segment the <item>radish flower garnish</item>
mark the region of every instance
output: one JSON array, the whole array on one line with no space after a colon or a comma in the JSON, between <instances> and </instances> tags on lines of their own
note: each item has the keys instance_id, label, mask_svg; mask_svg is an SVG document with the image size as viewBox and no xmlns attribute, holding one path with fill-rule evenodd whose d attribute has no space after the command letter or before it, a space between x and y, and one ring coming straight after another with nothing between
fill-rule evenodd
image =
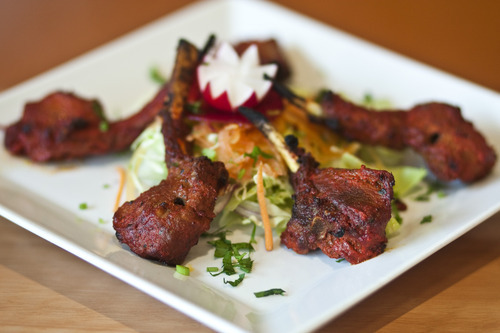
<instances>
[{"instance_id":1,"label":"radish flower garnish","mask_svg":"<svg viewBox=\"0 0 500 333\"><path fill-rule=\"evenodd\" d=\"M268 80L264 79L264 73L271 77L275 77L278 67L276 64L271 64L261 65L259 59L258 50L256 45L252 45L246 49L240 58L231 45L223 42L215 52L207 54L202 63L198 68L198 83L205 100L215 108L226 111L234 111L240 106L244 106L251 107L256 105L264 98L271 88L272 82Z\"/></svg>"}]
</instances>

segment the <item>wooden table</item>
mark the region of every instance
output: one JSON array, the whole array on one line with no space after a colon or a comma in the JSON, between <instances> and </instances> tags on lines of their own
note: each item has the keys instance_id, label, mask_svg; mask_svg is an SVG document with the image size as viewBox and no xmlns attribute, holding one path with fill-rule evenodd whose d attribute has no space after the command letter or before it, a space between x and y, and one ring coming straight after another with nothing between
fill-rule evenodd
<instances>
[{"instance_id":1,"label":"wooden table","mask_svg":"<svg viewBox=\"0 0 500 333\"><path fill-rule=\"evenodd\" d=\"M201 332L210 330L202 325L6 220L0 217L0 332L155 332L166 331ZM456 332L483 331L500 331L500 214L496 213L482 224L415 267L322 328L321 332L349 332L452 331ZM500 92L500 1L458 1L428 0L415 2L392 0L347 2L343 1L297 0L291 1L279 0L282 4L326 23ZM5 89L89 50L184 5L187 1L79 0L0 0L0 90Z\"/></svg>"}]
</instances>

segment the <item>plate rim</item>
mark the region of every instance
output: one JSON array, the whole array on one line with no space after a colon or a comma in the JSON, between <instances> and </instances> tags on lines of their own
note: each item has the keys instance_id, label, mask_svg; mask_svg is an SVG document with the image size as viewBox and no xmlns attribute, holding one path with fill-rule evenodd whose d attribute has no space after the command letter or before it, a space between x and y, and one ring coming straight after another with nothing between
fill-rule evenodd
<instances>
[{"instance_id":1,"label":"plate rim","mask_svg":"<svg viewBox=\"0 0 500 333\"><path fill-rule=\"evenodd\" d=\"M90 252L86 249L72 244L68 245L63 237L27 219L17 212L11 210L0 202L0 214L10 221L64 249L78 257L84 260L157 299L159 298L147 290L157 288L154 284L146 289L129 282L137 278L128 271L105 260L100 256ZM26 86L42 81L48 76L56 75L60 72L64 72L73 65L107 50L130 40L131 36L138 36L147 31L156 29L163 22L172 17L176 17L180 15L187 15L192 11L197 11L203 8L222 6L236 6L237 1L225 0L194 3L154 21L134 31L86 53L23 82L0 92L0 101L14 94L22 93ZM201 307L183 299L174 294L168 293L180 299L173 303L166 303L163 299L159 300L214 329L221 329L233 331L246 331L229 321ZM437 250L431 251L418 261L419 262L476 226L500 210L500 202L496 207L492 207L490 211L486 212L472 224L463 229L458 236L441 245ZM400 269L397 275L385 281L382 285L374 286L372 291L367 295L359 295L358 299L353 300L346 310L415 265L414 262ZM321 320L304 325L299 329L315 329L333 318L331 314L324 314ZM281 10L292 11L278 5L255 0L251 6L270 5ZM489 91L498 96L495 91L457 77L456 79L475 85L484 91ZM446 75L455 76L436 69ZM330 29L334 28L320 23ZM308 18L300 14L296 13L298 15ZM190 309L187 313L186 307ZM349 34L341 32L349 36ZM182 306L175 305L182 304Z\"/></svg>"}]
</instances>

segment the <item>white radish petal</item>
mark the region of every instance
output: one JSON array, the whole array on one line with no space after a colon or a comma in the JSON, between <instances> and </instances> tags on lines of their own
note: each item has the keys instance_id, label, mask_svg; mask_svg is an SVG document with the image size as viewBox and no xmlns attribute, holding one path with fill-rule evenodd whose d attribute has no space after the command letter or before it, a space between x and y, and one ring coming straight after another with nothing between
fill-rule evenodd
<instances>
[{"instance_id":1,"label":"white radish petal","mask_svg":"<svg viewBox=\"0 0 500 333\"><path fill-rule=\"evenodd\" d=\"M212 106L220 108L226 111L232 111L242 105L251 101L257 103L264 98L271 88L273 84L269 81L264 79L264 73L271 77L275 76L278 68L276 64L260 65L258 50L256 45L250 45L240 58L230 44L226 43L222 43L216 51L208 54L205 57L197 72L198 76L199 87L207 100ZM225 92L227 97L227 101L221 101L221 99ZM207 93L207 85L209 90Z\"/></svg>"}]
</instances>

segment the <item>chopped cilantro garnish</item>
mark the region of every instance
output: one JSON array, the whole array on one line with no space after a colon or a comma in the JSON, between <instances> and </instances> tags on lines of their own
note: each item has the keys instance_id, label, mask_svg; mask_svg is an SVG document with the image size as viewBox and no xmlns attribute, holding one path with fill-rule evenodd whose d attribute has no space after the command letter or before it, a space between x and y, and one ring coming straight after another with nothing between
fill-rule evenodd
<instances>
[{"instance_id":1,"label":"chopped cilantro garnish","mask_svg":"<svg viewBox=\"0 0 500 333\"><path fill-rule=\"evenodd\" d=\"M257 160L259 156L261 156L268 159L273 158L273 156L262 151L258 146L254 146L254 147L251 153L244 153L244 157L249 157L253 159L254 161L254 167L256 164Z\"/></svg>"},{"instance_id":2,"label":"chopped cilantro garnish","mask_svg":"<svg viewBox=\"0 0 500 333\"><path fill-rule=\"evenodd\" d=\"M235 266L239 268L243 271L249 274L251 270L253 265L253 261L249 256L247 257L248 253L240 254L237 248L233 246L233 256L236 260L236 264Z\"/></svg>"},{"instance_id":3,"label":"chopped cilantro garnish","mask_svg":"<svg viewBox=\"0 0 500 333\"><path fill-rule=\"evenodd\" d=\"M245 250L250 252L254 250L254 249L250 243L251 242L241 242L239 243L235 243L231 244L233 252L236 254L238 251L239 250Z\"/></svg>"},{"instance_id":4,"label":"chopped cilantro garnish","mask_svg":"<svg viewBox=\"0 0 500 333\"><path fill-rule=\"evenodd\" d=\"M337 259L336 262L339 263L345 261L345 258L339 258L341 259Z\"/></svg>"},{"instance_id":5,"label":"chopped cilantro garnish","mask_svg":"<svg viewBox=\"0 0 500 333\"><path fill-rule=\"evenodd\" d=\"M432 222L432 215L427 215L425 216L424 216L420 222L420 224L423 224Z\"/></svg>"},{"instance_id":6,"label":"chopped cilantro garnish","mask_svg":"<svg viewBox=\"0 0 500 333\"><path fill-rule=\"evenodd\" d=\"M199 114L202 112L201 108L202 102L200 101L194 101L196 102L188 103L186 106L188 110L189 111L193 114Z\"/></svg>"},{"instance_id":7,"label":"chopped cilantro garnish","mask_svg":"<svg viewBox=\"0 0 500 333\"><path fill-rule=\"evenodd\" d=\"M100 102L96 100L95 100L93 101L92 102L92 108L94 112L100 120L99 125L99 130L102 132L106 132L109 128L109 124L105 116L103 108Z\"/></svg>"},{"instance_id":8,"label":"chopped cilantro garnish","mask_svg":"<svg viewBox=\"0 0 500 333\"><path fill-rule=\"evenodd\" d=\"M315 99L314 99L317 103L321 103L324 98L324 97L328 92L329 94L329 90L327 89L321 89L318 93Z\"/></svg>"},{"instance_id":9,"label":"chopped cilantro garnish","mask_svg":"<svg viewBox=\"0 0 500 333\"><path fill-rule=\"evenodd\" d=\"M239 274L239 278L233 281L226 280L224 277L223 281L225 284L229 284L234 287L235 287L240 284L243 280L245 276L245 274L243 273L241 274Z\"/></svg>"},{"instance_id":10,"label":"chopped cilantro garnish","mask_svg":"<svg viewBox=\"0 0 500 333\"><path fill-rule=\"evenodd\" d=\"M79 204L79 209L84 210L88 209L88 204L84 202Z\"/></svg>"},{"instance_id":11,"label":"chopped cilantro garnish","mask_svg":"<svg viewBox=\"0 0 500 333\"><path fill-rule=\"evenodd\" d=\"M434 183L430 183L426 184L428 185L426 192L420 195L415 198L416 201L428 201L430 200L430 196L434 193L440 198L442 198L446 196L446 194L443 189L443 184L442 184L438 182L432 182Z\"/></svg>"},{"instance_id":12,"label":"chopped cilantro garnish","mask_svg":"<svg viewBox=\"0 0 500 333\"><path fill-rule=\"evenodd\" d=\"M96 100L95 99L92 103L92 108L94 112L100 120L99 125L99 130L102 132L106 132L109 128L109 123L106 118L103 109L102 105Z\"/></svg>"},{"instance_id":13,"label":"chopped cilantro garnish","mask_svg":"<svg viewBox=\"0 0 500 333\"><path fill-rule=\"evenodd\" d=\"M228 251L229 252L226 252L222 260L223 264L223 272L227 275L232 275L236 273L236 272L233 265L232 258L232 252Z\"/></svg>"},{"instance_id":14,"label":"chopped cilantro garnish","mask_svg":"<svg viewBox=\"0 0 500 333\"><path fill-rule=\"evenodd\" d=\"M215 247L215 251L214 256L217 258L223 258L227 252L231 251L231 242L227 240L226 241L225 235L221 236L220 235L220 239L214 241L210 241L208 242L209 244L214 246Z\"/></svg>"},{"instance_id":15,"label":"chopped cilantro garnish","mask_svg":"<svg viewBox=\"0 0 500 333\"><path fill-rule=\"evenodd\" d=\"M258 298L274 295L284 295L285 291L283 289L277 288L272 288L274 289L264 290L266 291L255 292L254 295Z\"/></svg>"},{"instance_id":16,"label":"chopped cilantro garnish","mask_svg":"<svg viewBox=\"0 0 500 333\"><path fill-rule=\"evenodd\" d=\"M237 273L237 269L246 273L250 273L253 266L253 261L250 257L249 253L255 250L250 243L255 242L255 226L251 236L250 242L245 242L233 243L226 238L227 231L219 231L215 234L220 238L207 242L215 247L214 257L218 258L222 258L222 266L220 270L216 267L207 267L207 270L213 277L221 274L232 275ZM235 286L241 282L237 280L243 279L240 273L240 279L233 281L224 281L224 283L228 283Z\"/></svg>"},{"instance_id":17,"label":"chopped cilantro garnish","mask_svg":"<svg viewBox=\"0 0 500 333\"><path fill-rule=\"evenodd\" d=\"M403 221L401 216L400 216L398 207L396 202L392 201L391 204L392 211L392 215L396 221L400 224L402 224Z\"/></svg>"},{"instance_id":18,"label":"chopped cilantro garnish","mask_svg":"<svg viewBox=\"0 0 500 333\"><path fill-rule=\"evenodd\" d=\"M100 102L96 100L95 100L93 101L92 102L92 108L94 112L100 120L105 120L105 117L104 113L103 108Z\"/></svg>"},{"instance_id":19,"label":"chopped cilantro garnish","mask_svg":"<svg viewBox=\"0 0 500 333\"><path fill-rule=\"evenodd\" d=\"M99 124L99 129L101 132L105 132L109 130L109 123L105 120L101 120Z\"/></svg>"},{"instance_id":20,"label":"chopped cilantro garnish","mask_svg":"<svg viewBox=\"0 0 500 333\"><path fill-rule=\"evenodd\" d=\"M416 197L415 198L416 201L428 201L430 200L430 196L427 194L423 194L421 195L420 195Z\"/></svg>"},{"instance_id":21,"label":"chopped cilantro garnish","mask_svg":"<svg viewBox=\"0 0 500 333\"><path fill-rule=\"evenodd\" d=\"M370 93L366 93L363 98L362 104L367 105L371 105L369 104L373 103L374 98L373 97Z\"/></svg>"},{"instance_id":22,"label":"chopped cilantro garnish","mask_svg":"<svg viewBox=\"0 0 500 333\"><path fill-rule=\"evenodd\" d=\"M150 78L155 82L159 84L164 84L167 80L165 76L161 73L158 67L152 67L150 70Z\"/></svg>"}]
</instances>

